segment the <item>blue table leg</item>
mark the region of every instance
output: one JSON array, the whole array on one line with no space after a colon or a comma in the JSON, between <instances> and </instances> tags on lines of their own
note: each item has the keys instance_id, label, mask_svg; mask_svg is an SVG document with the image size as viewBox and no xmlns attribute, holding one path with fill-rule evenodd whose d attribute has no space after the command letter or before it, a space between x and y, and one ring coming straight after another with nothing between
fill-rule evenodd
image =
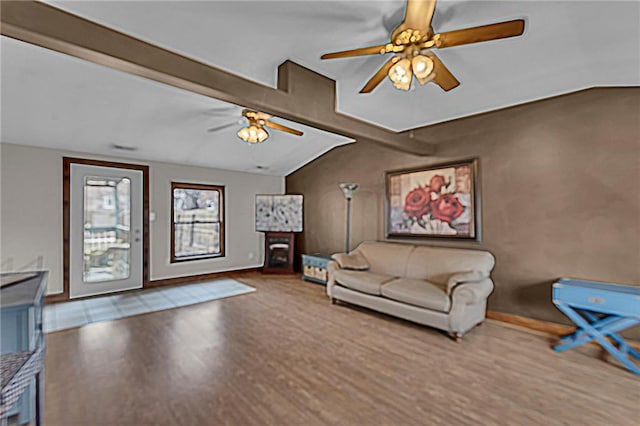
<instances>
[{"instance_id":1,"label":"blue table leg","mask_svg":"<svg viewBox=\"0 0 640 426\"><path fill-rule=\"evenodd\" d=\"M585 311L581 313L583 313L592 324L596 328L600 329L602 327L606 326L611 323L618 321L620 317L614 316L609 316L603 319L600 319L594 315ZM583 329L579 328L574 332L569 334L561 337L560 340L562 342L569 341L569 340L573 341L580 338L584 338L587 334ZM586 341L594 340L590 338L590 339Z\"/></svg>"},{"instance_id":2,"label":"blue table leg","mask_svg":"<svg viewBox=\"0 0 640 426\"><path fill-rule=\"evenodd\" d=\"M619 331L633 325L640 323L640 320L633 318L624 318L616 317L620 321L609 321L607 325L598 329L591 324L575 310L567 305L559 303L557 307L578 326L580 330L584 331L587 335L583 337L579 337L568 343L554 347L554 350L560 352L586 343L592 340L596 340L599 344L620 362L628 369L635 374L640 375L640 368L633 363L627 356L627 354L621 351L612 344L605 336L606 333ZM576 336L581 336L581 334L576 334Z\"/></svg>"},{"instance_id":3,"label":"blue table leg","mask_svg":"<svg viewBox=\"0 0 640 426\"><path fill-rule=\"evenodd\" d=\"M619 350L624 353L627 354L627 353L636 358L640 360L640 353L630 346L623 337L614 332L610 332L606 335L614 340L619 346ZM582 311L580 312L593 324L600 319L592 313L588 311ZM640 320L635 323L640 323Z\"/></svg>"},{"instance_id":4,"label":"blue table leg","mask_svg":"<svg viewBox=\"0 0 640 426\"><path fill-rule=\"evenodd\" d=\"M615 340L619 343L618 339L624 341L621 336L617 335L616 332L637 324L639 322L631 318L613 316L590 324L591 327L603 336L611 336L615 335L616 339ZM570 335L571 339L561 339L559 344L554 349L559 352L577 347L596 339L593 335L583 328L580 328L578 331Z\"/></svg>"}]
</instances>

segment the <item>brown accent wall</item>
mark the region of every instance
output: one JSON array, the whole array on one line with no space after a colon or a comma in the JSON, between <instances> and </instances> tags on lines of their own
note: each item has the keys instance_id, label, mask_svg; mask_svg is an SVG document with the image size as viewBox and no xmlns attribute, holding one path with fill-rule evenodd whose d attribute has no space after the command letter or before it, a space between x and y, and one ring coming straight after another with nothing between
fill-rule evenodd
<instances>
[{"instance_id":1,"label":"brown accent wall","mask_svg":"<svg viewBox=\"0 0 640 426\"><path fill-rule=\"evenodd\" d=\"M335 252L344 251L346 203L338 186L338 182L356 182L361 184L352 201L352 247L363 240L384 240L384 171L431 164L471 157L479 157L482 210L482 242L418 241L424 244L487 249L494 254L497 261L493 276L497 288L489 300L489 309L545 320L567 322L551 303L550 284L558 277L577 277L640 285L640 88L607 88L589 90L429 127L417 131L431 136L438 145L437 156L427 158L401 153L370 143L357 143L335 149L287 177L287 192L305 195L305 230L297 246L304 252Z\"/></svg>"}]
</instances>

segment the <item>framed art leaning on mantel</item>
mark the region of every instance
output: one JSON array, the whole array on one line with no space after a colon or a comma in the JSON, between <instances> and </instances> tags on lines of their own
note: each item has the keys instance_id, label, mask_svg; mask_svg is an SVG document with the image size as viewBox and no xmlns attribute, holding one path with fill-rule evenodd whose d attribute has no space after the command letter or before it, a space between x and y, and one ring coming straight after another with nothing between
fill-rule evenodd
<instances>
[{"instance_id":1,"label":"framed art leaning on mantel","mask_svg":"<svg viewBox=\"0 0 640 426\"><path fill-rule=\"evenodd\" d=\"M400 237L439 238L479 240L479 229L478 162L477 158L462 161L407 170L386 172L386 234L387 238Z\"/></svg>"}]
</instances>

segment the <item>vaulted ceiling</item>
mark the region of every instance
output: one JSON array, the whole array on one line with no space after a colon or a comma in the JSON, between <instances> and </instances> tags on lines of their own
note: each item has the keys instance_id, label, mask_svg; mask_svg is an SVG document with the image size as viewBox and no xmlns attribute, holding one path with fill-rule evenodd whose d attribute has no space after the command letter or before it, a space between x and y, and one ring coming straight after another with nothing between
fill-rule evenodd
<instances>
[{"instance_id":1,"label":"vaulted ceiling","mask_svg":"<svg viewBox=\"0 0 640 426\"><path fill-rule=\"evenodd\" d=\"M386 81L368 96L357 92L386 59L380 56L320 61L322 53L384 43L403 15L404 1L266 1L49 2L58 7L141 39L265 85L276 87L276 68L288 59L337 81L337 111L391 130L401 131L596 86L640 85L640 3L624 1L438 1L433 23L435 31L445 31L519 18L526 19L526 31L522 37L440 50L439 56L463 84L447 94L432 83L405 93L394 89ZM351 139L282 120L286 124L306 131L303 139L275 132L267 143L255 147L236 142L234 127L210 134L205 130L238 117L239 107L3 37L2 42L2 141L77 150L114 155L112 144L138 147L138 151L125 153L129 157L285 175L335 146L348 143Z\"/></svg>"},{"instance_id":2,"label":"vaulted ceiling","mask_svg":"<svg viewBox=\"0 0 640 426\"><path fill-rule=\"evenodd\" d=\"M447 94L432 83L407 93L396 90L387 81L368 96L357 93L385 59L382 55L326 61L319 60L322 53L386 43L391 30L403 20L404 1L327 1L194 1L127 2L53 2L58 6L116 29L267 85L275 86L277 66L288 59L335 79L338 84L338 111L398 131L431 124L596 86L640 85L640 1L456 1L438 0L432 27L440 32L520 18L527 20L525 34L520 37L441 50L438 54L462 84Z\"/></svg>"},{"instance_id":3,"label":"vaulted ceiling","mask_svg":"<svg viewBox=\"0 0 640 426\"><path fill-rule=\"evenodd\" d=\"M353 141L351 139L281 119L273 121L304 131L304 136L300 137L277 131L270 131L271 137L263 143L252 145L240 141L235 133L247 123L241 117L241 107L173 87L8 38L2 37L1 43L2 57L2 142L52 148L145 160L152 160L264 174L284 176L334 147ZM213 133L207 130L235 122L238 124ZM117 150L114 145L124 146L135 150Z\"/></svg>"}]
</instances>

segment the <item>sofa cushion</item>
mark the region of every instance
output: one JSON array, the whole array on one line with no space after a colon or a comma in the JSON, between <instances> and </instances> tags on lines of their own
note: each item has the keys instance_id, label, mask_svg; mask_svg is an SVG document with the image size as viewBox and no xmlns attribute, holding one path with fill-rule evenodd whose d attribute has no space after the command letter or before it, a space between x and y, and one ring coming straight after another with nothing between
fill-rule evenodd
<instances>
[{"instance_id":1,"label":"sofa cushion","mask_svg":"<svg viewBox=\"0 0 640 426\"><path fill-rule=\"evenodd\" d=\"M345 287L365 293L379 296L381 293L381 285L394 279L395 277L364 271L343 270L341 269L335 271L335 279L337 283Z\"/></svg>"},{"instance_id":2,"label":"sofa cushion","mask_svg":"<svg viewBox=\"0 0 640 426\"><path fill-rule=\"evenodd\" d=\"M407 264L406 271L402 276L412 279L420 279L429 281L438 285L445 286L452 275L460 272L469 271L478 271L485 276L489 276L494 264L494 257L487 251L464 249L456 249L424 246L418 247L410 254Z\"/></svg>"},{"instance_id":3,"label":"sofa cushion","mask_svg":"<svg viewBox=\"0 0 640 426\"><path fill-rule=\"evenodd\" d=\"M450 299L444 290L439 286L424 280L403 278L399 278L383 285L381 291L382 295L387 298L417 306L433 310L444 312L449 312L451 304Z\"/></svg>"},{"instance_id":4,"label":"sofa cushion","mask_svg":"<svg viewBox=\"0 0 640 426\"><path fill-rule=\"evenodd\" d=\"M370 267L365 257L357 251L355 251L348 254L344 253L333 254L332 257L339 265L342 269L359 270L368 270Z\"/></svg>"}]
</instances>

